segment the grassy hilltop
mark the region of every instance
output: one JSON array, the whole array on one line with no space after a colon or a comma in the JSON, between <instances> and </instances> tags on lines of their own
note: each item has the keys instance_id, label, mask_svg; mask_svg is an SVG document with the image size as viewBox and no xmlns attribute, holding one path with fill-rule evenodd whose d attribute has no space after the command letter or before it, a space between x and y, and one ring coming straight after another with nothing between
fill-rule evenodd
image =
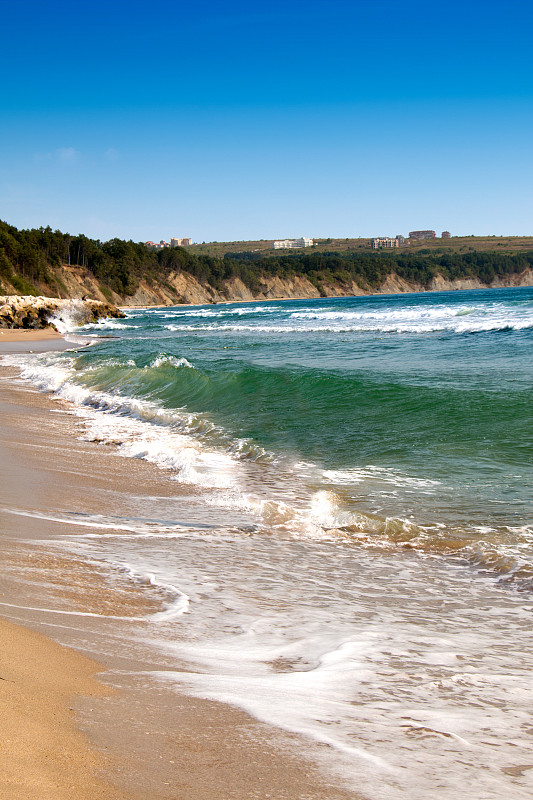
<instances>
[{"instance_id":1,"label":"grassy hilltop","mask_svg":"<svg viewBox=\"0 0 533 800\"><path fill-rule=\"evenodd\" d=\"M528 251L533 251L533 236L521 237L477 236L469 236L417 241L403 247L402 252L408 247L411 251L419 253L423 250L429 249L433 253L458 253L494 251L500 253L516 253ZM186 248L192 253L223 257L227 254L246 252L259 252L266 256L281 251L271 251L272 240L251 240L249 241L221 242L207 242L192 245ZM312 252L334 252L338 253L371 252L370 238L329 238L325 239L314 239L315 243Z\"/></svg>"}]
</instances>

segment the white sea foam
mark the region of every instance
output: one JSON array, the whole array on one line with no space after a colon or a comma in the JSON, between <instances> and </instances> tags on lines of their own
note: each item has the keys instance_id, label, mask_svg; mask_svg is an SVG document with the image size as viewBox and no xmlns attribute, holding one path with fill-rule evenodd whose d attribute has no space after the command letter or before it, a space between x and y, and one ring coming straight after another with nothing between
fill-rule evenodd
<instances>
[{"instance_id":1,"label":"white sea foam","mask_svg":"<svg viewBox=\"0 0 533 800\"><path fill-rule=\"evenodd\" d=\"M70 610L48 608L44 607L35 607L13 604L5 602L0 602L0 606L20 610L38 612L46 614L80 617L96 618L102 620L108 620L132 622L142 622L146 618L102 614L94 612L86 612Z\"/></svg>"},{"instance_id":2,"label":"white sea foam","mask_svg":"<svg viewBox=\"0 0 533 800\"><path fill-rule=\"evenodd\" d=\"M177 481L206 487L230 488L237 484L238 463L228 454L209 448L189 435L178 433L168 427L153 424L145 420L99 413L98 409L81 408L75 412L84 420L86 428L83 438L89 441L100 441L116 444L119 454L125 457L142 459L155 464L161 468L172 471L172 478ZM107 402L103 409L107 411L121 408L121 403L114 400L111 404ZM156 408L153 413L156 420L159 415ZM130 401L125 408L131 408Z\"/></svg>"},{"instance_id":3,"label":"white sea foam","mask_svg":"<svg viewBox=\"0 0 533 800\"><path fill-rule=\"evenodd\" d=\"M94 331L119 330L131 328L138 328L138 325L125 324L113 318L102 318L94 322L87 322L87 311L83 301L74 299L68 304L59 309L51 316L49 320L57 329L60 333L65 334L80 330L85 331Z\"/></svg>"},{"instance_id":4,"label":"white sea foam","mask_svg":"<svg viewBox=\"0 0 533 800\"><path fill-rule=\"evenodd\" d=\"M232 705L260 720L325 746L316 756L352 791L361 792L372 800L425 800L429 797L456 800L466 785L474 787L475 800L497 800L506 795L526 800L533 789L530 772L521 770L530 749L531 659L529 614L518 597L480 579L474 586L463 569L403 552L402 558L381 557L337 543L273 541L262 536L213 538L208 548L191 535L181 540L179 548L164 546L164 541L143 542L142 549L129 541L119 550L117 542L101 543L97 555L136 583L159 592L169 608L149 618L155 625L135 634L135 645L158 649L180 666L145 672L146 678L174 687L178 692Z\"/></svg>"},{"instance_id":5,"label":"white sea foam","mask_svg":"<svg viewBox=\"0 0 533 800\"><path fill-rule=\"evenodd\" d=\"M135 582L153 587L171 599L164 611L152 613L149 618L152 622L169 622L185 614L189 611L190 601L190 597L173 584L159 581L152 572L139 572L129 564L125 564L122 568L130 578Z\"/></svg>"},{"instance_id":6,"label":"white sea foam","mask_svg":"<svg viewBox=\"0 0 533 800\"><path fill-rule=\"evenodd\" d=\"M529 799L533 794L533 770L527 770L531 741L532 668L531 604L522 593L506 591L494 581L490 568L505 556L506 581L527 570L533 530L528 524L504 528L477 524L477 552L456 546L459 558L436 558L437 550L413 551L421 543L450 535L449 529L417 525L413 518L360 513L344 501L362 490L434 496L445 506L444 483L369 464L351 469L324 470L311 462L292 462L266 454L258 470L246 443L234 442L207 419L138 399L91 390L75 383L74 360L27 357L25 375L75 403L85 437L115 444L123 456L149 459L176 476L208 490L191 493L206 519L213 523L243 515L250 536L223 528L202 538L198 530L96 516L79 521L72 515L50 514L50 520L68 525L68 545L122 570L133 582L159 594L166 606L135 639L136 649L143 643L160 648L180 667L150 674L194 696L230 703L273 725L329 746L319 749L329 764L339 768L351 790L377 800L457 800L468 786L474 800ZM465 306L450 324L475 318L477 311ZM184 498L178 498L173 513L182 513ZM476 579L467 563L482 567ZM441 324L430 315L423 324ZM402 323L411 327L418 322L404 318ZM321 324L320 320L299 320L306 324ZM394 549L396 540L409 546ZM146 505L152 515L154 497ZM328 325L347 323L339 318Z\"/></svg>"},{"instance_id":7,"label":"white sea foam","mask_svg":"<svg viewBox=\"0 0 533 800\"><path fill-rule=\"evenodd\" d=\"M185 317L200 318L222 318L224 317L279 313L281 309L279 306L268 306L264 305L251 307L246 306L229 308L224 306L218 306L214 309L210 308L192 308L188 307L184 308L160 309L152 310L150 313L160 318L165 319Z\"/></svg>"},{"instance_id":8,"label":"white sea foam","mask_svg":"<svg viewBox=\"0 0 533 800\"><path fill-rule=\"evenodd\" d=\"M49 322L53 324L59 332L64 334L75 330L85 323L87 318L87 312L84 303L80 300L74 300L67 305L59 309L49 318Z\"/></svg>"},{"instance_id":9,"label":"white sea foam","mask_svg":"<svg viewBox=\"0 0 533 800\"><path fill-rule=\"evenodd\" d=\"M169 331L221 331L249 333L329 333L372 332L421 334L435 332L469 333L505 330L523 330L533 327L533 307L485 301L475 305L418 305L414 307L361 307L338 310L325 307L315 307L311 310L298 310L288 311L284 308L276 309L276 320L270 325L261 320L241 323L231 321L229 312L220 311L206 312L200 311L182 312L179 316L180 320L165 326ZM202 324L202 318L220 318L207 324Z\"/></svg>"},{"instance_id":10,"label":"white sea foam","mask_svg":"<svg viewBox=\"0 0 533 800\"><path fill-rule=\"evenodd\" d=\"M149 675L191 695L234 705L267 723L327 745L328 765L338 769L349 787L377 800L423 800L436 794L443 800L455 800L466 785L476 785L475 799L499 800L506 792L525 800L533 785L528 774L518 782L510 776L524 761L529 748L528 708L531 701L529 627L525 618L520 624L521 601L482 581L471 587L462 570L405 554L401 561L370 557L358 550L312 542L274 545L258 537L247 543L227 541L205 552L191 541L162 561L153 553L150 561L158 561L157 581L165 582L177 573L190 600L187 635L176 642L168 630L164 636L154 629L152 641L168 654L191 665L190 669L154 671ZM512 658L504 645L515 641ZM140 565L148 559L146 552L138 556Z\"/></svg>"},{"instance_id":11,"label":"white sea foam","mask_svg":"<svg viewBox=\"0 0 533 800\"><path fill-rule=\"evenodd\" d=\"M105 330L103 331L112 330L123 330L136 329L140 327L139 325L125 324L127 323L120 322L113 318L103 318L93 323L88 323L83 326L83 330L91 330L96 331Z\"/></svg>"},{"instance_id":12,"label":"white sea foam","mask_svg":"<svg viewBox=\"0 0 533 800\"><path fill-rule=\"evenodd\" d=\"M216 450L187 434L177 432L172 428L178 426L191 432L202 427L206 433L215 428L207 419L199 421L194 415L163 409L148 401L90 389L71 380L74 363L73 359L64 359L59 363L18 356L6 357L6 361L23 367L21 376L38 386L43 391L52 392L58 397L73 403L73 412L85 422L86 430L82 437L92 441L102 441L115 444L122 456L144 459L166 469L172 470L174 479L184 483L190 483L206 487L228 488L235 485L238 462L231 454Z\"/></svg>"},{"instance_id":13,"label":"white sea foam","mask_svg":"<svg viewBox=\"0 0 533 800\"><path fill-rule=\"evenodd\" d=\"M343 470L326 470L322 473L325 479L337 485L352 485L359 484L369 481L374 481L387 484L391 484L400 487L412 487L423 490L432 489L434 487L441 486L441 482L425 478L418 478L403 474L397 470L390 468L385 468L372 465L368 465L360 468Z\"/></svg>"},{"instance_id":14,"label":"white sea foam","mask_svg":"<svg viewBox=\"0 0 533 800\"><path fill-rule=\"evenodd\" d=\"M171 355L161 354L151 362L145 369L152 368L157 368L166 365L178 368L184 367L189 368L193 368L193 366L185 357L178 358Z\"/></svg>"}]
</instances>

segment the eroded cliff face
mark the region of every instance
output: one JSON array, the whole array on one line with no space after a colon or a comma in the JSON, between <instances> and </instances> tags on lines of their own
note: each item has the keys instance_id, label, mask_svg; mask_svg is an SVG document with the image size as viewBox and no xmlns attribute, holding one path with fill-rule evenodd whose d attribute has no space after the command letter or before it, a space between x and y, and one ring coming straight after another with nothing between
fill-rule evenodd
<instances>
[{"instance_id":1,"label":"eroded cliff face","mask_svg":"<svg viewBox=\"0 0 533 800\"><path fill-rule=\"evenodd\" d=\"M320 286L322 292L306 278L298 276L285 279L272 276L268 276L259 281L259 289L253 292L238 278L234 278L224 283L224 293L209 286L202 285L192 276L183 273L170 275L165 285L149 286L143 281L134 295L115 302L135 306L152 305L173 305L179 303L199 305L212 303L285 299L300 299L317 298L321 296L334 297L433 291L499 288L510 286L533 286L533 270L528 269L521 273L511 276L505 281L497 279L489 285L475 279L460 279L452 282L440 275L436 276L427 287L415 282L409 282L394 273L390 274L385 281L376 291L367 286L360 286L354 281L343 283L322 282Z\"/></svg>"},{"instance_id":2,"label":"eroded cliff face","mask_svg":"<svg viewBox=\"0 0 533 800\"><path fill-rule=\"evenodd\" d=\"M45 328L51 325L61 328L61 322L77 324L81 325L105 317L121 317L125 315L113 305L99 300L76 300L53 298L41 296L37 297L16 295L0 296L0 328L15 328L34 329Z\"/></svg>"},{"instance_id":3,"label":"eroded cliff face","mask_svg":"<svg viewBox=\"0 0 533 800\"><path fill-rule=\"evenodd\" d=\"M533 286L533 270L529 268L520 273L509 276L506 280L496 279L488 285L483 283L477 279L460 279L453 281L448 280L440 275L436 276L431 282L430 287L430 291L466 290L470 289L499 288L527 286Z\"/></svg>"},{"instance_id":4,"label":"eroded cliff face","mask_svg":"<svg viewBox=\"0 0 533 800\"><path fill-rule=\"evenodd\" d=\"M264 300L354 296L376 294L391 294L413 292L499 288L514 286L533 286L533 270L529 268L504 280L498 279L487 285L476 279L459 279L452 282L440 275L435 276L427 287L415 282L409 282L394 273L390 274L378 289L350 281L342 283L321 282L320 289L305 277L297 276L283 279L276 276L266 276L258 282L258 288L254 292L238 278L233 278L222 284L223 291L201 283L193 276L184 272L170 274L164 281L150 282L142 279L133 295L122 296L106 288L102 289L92 274L83 268L63 266L54 272L59 294L65 298L80 299L86 296L108 305L141 307L145 306L189 304L198 305L225 302L254 301ZM4 283L0 288L8 295L16 289Z\"/></svg>"}]
</instances>

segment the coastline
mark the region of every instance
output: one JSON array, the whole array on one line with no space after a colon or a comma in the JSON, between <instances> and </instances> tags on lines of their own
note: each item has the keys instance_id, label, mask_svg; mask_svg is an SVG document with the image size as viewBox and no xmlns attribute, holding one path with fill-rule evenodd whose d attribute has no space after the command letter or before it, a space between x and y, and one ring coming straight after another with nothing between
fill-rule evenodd
<instances>
[{"instance_id":1,"label":"coastline","mask_svg":"<svg viewBox=\"0 0 533 800\"><path fill-rule=\"evenodd\" d=\"M306 279L276 279L275 284L264 292L255 295L239 280L234 280L227 285L225 295L203 286L190 276L189 286L183 273L179 278L185 282L178 302L176 296L169 294L160 287L155 290L142 284L134 295L114 298L116 306L107 306L99 301L86 301L91 304L100 303L106 310L102 313L98 310L98 316L124 316L123 312L194 306L213 305L220 306L244 303L260 303L294 300L298 301L336 299L355 297L384 297L398 295L431 294L450 291L478 291L482 290L527 288L533 286L533 270L527 270L516 279L505 282L497 280L490 284L483 284L477 279L457 279L452 281L436 276L429 287L407 281L394 274L389 275L383 284L375 292L362 288L353 281L350 287L328 286L325 294L321 294L316 287ZM42 352L48 348L44 343L50 340L58 340L63 336L52 327L29 329L18 326L7 328L0 327L0 346L4 344L3 352L23 352L19 342L34 342L30 352ZM78 300L75 294L67 301L53 301L65 303ZM26 310L35 311L30 301Z\"/></svg>"},{"instance_id":2,"label":"coastline","mask_svg":"<svg viewBox=\"0 0 533 800\"><path fill-rule=\"evenodd\" d=\"M63 646L35 630L0 617L0 707L2 719L2 746L0 750L0 790L4 800L33 800L37 796L54 800L70 800L74 786L79 800L137 800L133 794L125 794L104 777L113 760L101 750L97 750L81 730L74 709L83 699L107 697L112 692L95 677L103 670L102 665L69 647ZM72 346L52 327L36 330L0 329L0 356L6 353L27 353L66 349ZM0 592L2 599L11 598L2 585Z\"/></svg>"},{"instance_id":3,"label":"coastline","mask_svg":"<svg viewBox=\"0 0 533 800\"><path fill-rule=\"evenodd\" d=\"M131 616L142 632L143 614L163 608L162 599L148 586L133 585L125 575L122 590L112 593L102 565L72 559L52 546L62 532L49 514L72 511L105 515L125 513L138 497L176 497L176 487L164 479L156 466L143 461L130 462L115 456L112 448L91 442L79 442L75 418L60 412L68 407L31 388L11 383L18 370L0 365L0 415L3 421L0 442L1 512L4 573L0 583L1 617L26 627L18 630L35 664L45 663L50 647L66 665L53 670L56 681L55 708L67 718L66 706L73 692L78 695L75 722L70 718L69 746L73 761L83 749L85 767L70 780L80 798L199 800L220 800L221 796L243 800L256 795L297 800L354 800L360 796L321 766L322 747L253 719L246 713L220 703L185 696L163 686L147 686L147 675L152 669L179 668L168 656L155 661L137 650L127 636L117 638L117 621ZM53 783L38 796L55 800L66 798ZM71 685L70 656L80 665L79 683ZM93 679L101 663L102 681L118 690L111 695ZM27 797L19 780L8 800ZM41 667L36 667L35 697L39 700ZM12 722L17 735L23 735L19 717ZM47 345L61 345L61 337L52 336ZM26 629L49 635L57 644ZM0 675L11 679L3 663ZM92 784L92 770L101 774ZM61 780L69 781L63 770ZM113 756L104 760L102 752Z\"/></svg>"},{"instance_id":4,"label":"coastline","mask_svg":"<svg viewBox=\"0 0 533 800\"><path fill-rule=\"evenodd\" d=\"M71 340L52 327L42 329L0 329L0 356L9 354L40 353L76 349L89 344L90 340L82 336L77 339L76 334L71 334Z\"/></svg>"},{"instance_id":5,"label":"coastline","mask_svg":"<svg viewBox=\"0 0 533 800\"><path fill-rule=\"evenodd\" d=\"M468 276L452 279L437 273L428 284L402 277L392 270L378 287L371 286L364 280L358 282L354 277L342 283L323 279L318 287L305 275L294 274L291 278L272 275L263 276L260 287L250 288L238 277L229 278L216 288L208 283L202 283L192 274L183 271L170 273L168 280L160 283L141 278L133 294L119 294L110 290L105 295L90 274L78 274L79 267L64 267L59 268L68 299L47 298L49 303L53 301L54 309L59 305L88 296L98 299L85 301L89 306L89 316L114 316L116 308L133 309L196 305L215 305L227 303L322 299L348 297L367 297L406 294L422 294L439 292L531 287L533 283L533 269L527 267L521 272L496 277L489 283L485 283L478 277ZM50 289L45 285L39 285L39 291L46 293ZM30 315L33 319L41 313L37 307ZM3 291L15 292L14 287L4 287ZM4 297L17 298L16 293ZM109 306L111 300L115 305Z\"/></svg>"},{"instance_id":6,"label":"coastline","mask_svg":"<svg viewBox=\"0 0 533 800\"><path fill-rule=\"evenodd\" d=\"M527 288L533 286L533 273L528 273L523 282L511 282L505 283L498 281L488 284L472 279L458 279L453 281L439 280L435 279L431 287L427 288L419 284L412 284L395 276L389 276L383 285L376 291L361 289L355 282L350 290L338 291L332 289L322 296L309 282L307 293L293 291L290 280L284 282L289 285L285 293L268 295L254 295L242 285L229 297L198 292L198 287L194 287L196 291L188 301L176 302L175 298L168 297L166 302L161 302L161 292L154 303L145 302L149 293L146 286L141 289L139 303L132 303L136 295L117 300L117 308L123 312L180 307L211 305L220 306L243 303L262 303L292 300L304 301L309 300L344 299L352 297L384 297L398 295L437 294L441 292L455 291L459 292Z\"/></svg>"},{"instance_id":7,"label":"coastline","mask_svg":"<svg viewBox=\"0 0 533 800\"><path fill-rule=\"evenodd\" d=\"M359 301L223 308L133 315L122 331L82 351L4 358L0 382L0 529L3 533L0 614L48 635L101 663L104 683L117 690L112 696L77 700L77 722L98 749L116 754L108 779L144 798L295 798L355 796L455 799L466 785L476 785L480 797L530 797L533 773L522 773L531 741L521 711L530 695L531 633L522 599L530 584L530 468L517 471L503 452L492 451L501 492L460 448L466 429L472 442L503 442L513 409L514 429L529 443L531 368L520 363L531 342L533 295L520 292L468 295ZM378 421L382 429L373 437L371 453L382 453L379 472L361 470L366 455L354 424ZM299 451L311 460L288 463L284 430L310 438ZM433 428L432 408L438 396L453 460L439 452L442 430ZM416 442L400 471L390 445L411 446L413 429L426 446ZM267 421L244 450L237 425ZM294 368L288 382L284 356L314 363L309 373ZM315 472L316 452L325 453L341 472ZM255 458L266 430L274 463ZM401 388L401 416L389 382L391 372ZM222 424L220 431L202 428L208 413ZM206 409L206 416L183 416L183 399L187 409ZM193 421L197 438L177 436ZM482 377L475 371L490 351L491 360ZM227 391L228 365L240 380ZM481 333L468 337L469 359L462 360L466 332ZM329 369L345 359L341 377ZM282 433L272 429L273 409Z\"/></svg>"}]
</instances>

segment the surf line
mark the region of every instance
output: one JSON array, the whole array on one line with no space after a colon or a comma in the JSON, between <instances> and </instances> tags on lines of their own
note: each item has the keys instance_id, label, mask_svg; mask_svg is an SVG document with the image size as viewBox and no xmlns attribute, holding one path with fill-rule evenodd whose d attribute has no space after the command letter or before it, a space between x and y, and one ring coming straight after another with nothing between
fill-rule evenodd
<instances>
[{"instance_id":1,"label":"surf line","mask_svg":"<svg viewBox=\"0 0 533 800\"><path fill-rule=\"evenodd\" d=\"M37 607L31 607L8 603L4 602L0 602L0 606L12 608L20 610L26 610L44 613L56 614L70 616L76 616L115 620L120 621L145 622L151 619L151 616L143 617L132 617L112 615L99 614L95 612L88 612L61 610Z\"/></svg>"}]
</instances>

